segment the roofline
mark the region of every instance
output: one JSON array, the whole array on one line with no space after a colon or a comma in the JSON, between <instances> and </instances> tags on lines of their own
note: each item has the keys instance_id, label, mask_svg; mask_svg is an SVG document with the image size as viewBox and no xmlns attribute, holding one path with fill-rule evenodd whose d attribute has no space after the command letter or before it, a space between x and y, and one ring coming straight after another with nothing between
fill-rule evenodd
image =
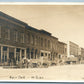
<instances>
[{"instance_id":1,"label":"roofline","mask_svg":"<svg viewBox=\"0 0 84 84\"><path fill-rule=\"evenodd\" d=\"M50 36L53 38L58 40L58 38L54 36Z\"/></svg>"},{"instance_id":2,"label":"roofline","mask_svg":"<svg viewBox=\"0 0 84 84\"><path fill-rule=\"evenodd\" d=\"M58 40L59 43L67 45L66 43L59 41Z\"/></svg>"},{"instance_id":3,"label":"roofline","mask_svg":"<svg viewBox=\"0 0 84 84\"><path fill-rule=\"evenodd\" d=\"M28 25L28 24L20 20L16 19L16 18L6 14L7 13L4 13L0 11L0 16L1 16L8 19L8 20L13 21L22 25Z\"/></svg>"},{"instance_id":4,"label":"roofline","mask_svg":"<svg viewBox=\"0 0 84 84\"><path fill-rule=\"evenodd\" d=\"M71 41L69 41L70 44L70 42L76 45L76 46L80 46L79 45Z\"/></svg>"}]
</instances>

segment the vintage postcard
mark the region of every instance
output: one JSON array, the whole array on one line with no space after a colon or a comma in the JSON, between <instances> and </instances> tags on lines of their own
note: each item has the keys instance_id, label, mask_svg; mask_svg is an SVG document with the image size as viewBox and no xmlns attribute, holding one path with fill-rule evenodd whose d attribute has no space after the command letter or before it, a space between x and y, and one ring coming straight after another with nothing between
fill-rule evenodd
<instances>
[{"instance_id":1,"label":"vintage postcard","mask_svg":"<svg viewBox=\"0 0 84 84\"><path fill-rule=\"evenodd\" d=\"M10 4L3 3L5 4L0 4L0 80L7 80L12 81L10 80L32 81L62 81L84 81L84 33L84 7L83 3L79 5L79 4L52 4L43 4L39 3L35 4L24 3L18 4L20 3L8 3Z\"/></svg>"}]
</instances>

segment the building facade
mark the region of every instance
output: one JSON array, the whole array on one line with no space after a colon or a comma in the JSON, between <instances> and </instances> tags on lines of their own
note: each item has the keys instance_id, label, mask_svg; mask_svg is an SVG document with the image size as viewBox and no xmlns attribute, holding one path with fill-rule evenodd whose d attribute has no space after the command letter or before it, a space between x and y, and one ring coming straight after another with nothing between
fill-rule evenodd
<instances>
[{"instance_id":1,"label":"building facade","mask_svg":"<svg viewBox=\"0 0 84 84\"><path fill-rule=\"evenodd\" d=\"M13 62L15 66L16 62L18 64L20 60L24 57L26 57L26 49L25 40L27 39L24 39L26 35L25 34L25 25L27 25L27 24L11 17L1 12L0 13L0 64L3 65L7 65L11 63L12 62Z\"/></svg>"},{"instance_id":2,"label":"building facade","mask_svg":"<svg viewBox=\"0 0 84 84\"><path fill-rule=\"evenodd\" d=\"M4 13L0 12L0 65L20 65L22 63L23 59L28 59L26 60L31 61L35 63L35 62L39 62L39 61L43 63L44 62L50 61L51 62L57 62L60 57L62 56L66 56L67 54L67 50L66 52L67 45L65 43L61 42L58 41L58 38L55 37L51 35L52 34L44 30L39 30L28 25L28 24L18 20Z\"/></svg>"},{"instance_id":3,"label":"building facade","mask_svg":"<svg viewBox=\"0 0 84 84\"><path fill-rule=\"evenodd\" d=\"M81 60L84 60L84 48L81 48Z\"/></svg>"},{"instance_id":4,"label":"building facade","mask_svg":"<svg viewBox=\"0 0 84 84\"><path fill-rule=\"evenodd\" d=\"M84 65L84 48L81 48L80 46L80 63L83 63Z\"/></svg>"},{"instance_id":5,"label":"building facade","mask_svg":"<svg viewBox=\"0 0 84 84\"><path fill-rule=\"evenodd\" d=\"M72 56L73 57L78 57L79 55L79 45L78 45L73 42L69 41L68 46L68 57Z\"/></svg>"},{"instance_id":6,"label":"building facade","mask_svg":"<svg viewBox=\"0 0 84 84\"><path fill-rule=\"evenodd\" d=\"M67 56L68 58L66 59L67 63L70 63L68 64L73 63L78 63L80 59L80 49L79 45L76 44L76 43L69 41L67 45Z\"/></svg>"}]
</instances>

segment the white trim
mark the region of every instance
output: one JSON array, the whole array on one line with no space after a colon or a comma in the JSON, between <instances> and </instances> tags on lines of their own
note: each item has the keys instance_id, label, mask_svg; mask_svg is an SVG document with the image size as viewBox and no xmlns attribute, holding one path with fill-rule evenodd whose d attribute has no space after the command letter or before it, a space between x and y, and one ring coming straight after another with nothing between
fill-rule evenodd
<instances>
[{"instance_id":1,"label":"white trim","mask_svg":"<svg viewBox=\"0 0 84 84\"><path fill-rule=\"evenodd\" d=\"M0 5L84 5L84 2L0 2Z\"/></svg>"},{"instance_id":2,"label":"white trim","mask_svg":"<svg viewBox=\"0 0 84 84\"><path fill-rule=\"evenodd\" d=\"M0 45L0 46L4 46L16 48L26 49L27 48L19 47L9 45L1 44Z\"/></svg>"}]
</instances>

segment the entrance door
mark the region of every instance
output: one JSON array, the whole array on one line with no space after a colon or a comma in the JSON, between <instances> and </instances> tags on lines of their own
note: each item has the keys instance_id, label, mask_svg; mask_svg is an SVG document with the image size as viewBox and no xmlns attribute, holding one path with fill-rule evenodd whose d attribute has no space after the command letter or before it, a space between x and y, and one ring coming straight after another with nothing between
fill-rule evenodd
<instances>
[{"instance_id":1,"label":"entrance door","mask_svg":"<svg viewBox=\"0 0 84 84\"><path fill-rule=\"evenodd\" d=\"M6 62L7 62L7 51L4 51L3 54L3 61Z\"/></svg>"},{"instance_id":2,"label":"entrance door","mask_svg":"<svg viewBox=\"0 0 84 84\"><path fill-rule=\"evenodd\" d=\"M7 61L7 46L6 48L4 45L3 50L2 62L3 63L5 64Z\"/></svg>"},{"instance_id":3,"label":"entrance door","mask_svg":"<svg viewBox=\"0 0 84 84\"><path fill-rule=\"evenodd\" d=\"M14 56L14 52L10 52L9 55L9 64L11 65L15 65L16 62Z\"/></svg>"},{"instance_id":4,"label":"entrance door","mask_svg":"<svg viewBox=\"0 0 84 84\"><path fill-rule=\"evenodd\" d=\"M20 60L20 52L16 52L16 59L17 65Z\"/></svg>"}]
</instances>

